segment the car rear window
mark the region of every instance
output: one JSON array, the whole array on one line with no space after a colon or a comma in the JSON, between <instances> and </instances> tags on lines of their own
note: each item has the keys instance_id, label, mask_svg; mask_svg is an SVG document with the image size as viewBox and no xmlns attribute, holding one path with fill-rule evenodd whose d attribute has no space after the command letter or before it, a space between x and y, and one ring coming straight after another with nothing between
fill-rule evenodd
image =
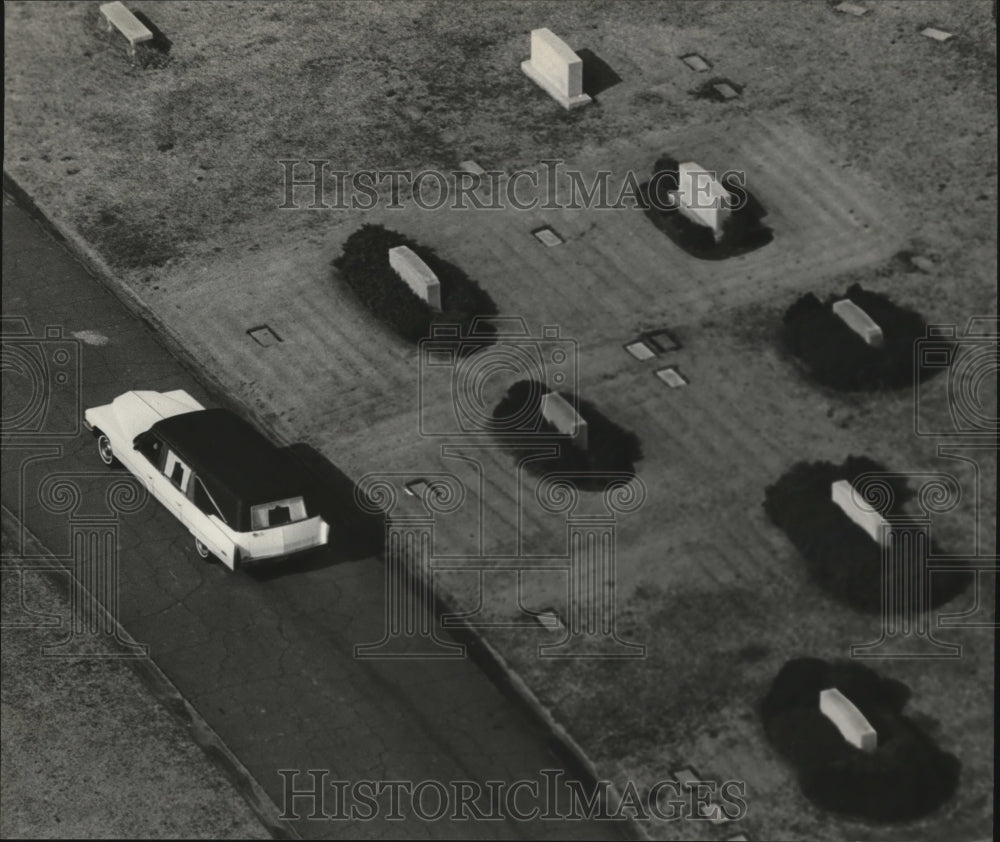
<instances>
[{"instance_id":1,"label":"car rear window","mask_svg":"<svg viewBox=\"0 0 1000 842\"><path fill-rule=\"evenodd\" d=\"M251 506L251 525L253 529L263 529L275 527L305 519L308 515L303 497L294 497L263 504Z\"/></svg>"}]
</instances>

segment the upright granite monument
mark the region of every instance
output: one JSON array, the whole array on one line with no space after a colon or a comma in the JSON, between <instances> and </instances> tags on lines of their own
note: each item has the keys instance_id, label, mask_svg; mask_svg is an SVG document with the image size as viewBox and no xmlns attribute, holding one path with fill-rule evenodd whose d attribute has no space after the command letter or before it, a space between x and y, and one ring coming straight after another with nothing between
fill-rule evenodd
<instances>
[{"instance_id":1,"label":"upright granite monument","mask_svg":"<svg viewBox=\"0 0 1000 842\"><path fill-rule=\"evenodd\" d=\"M590 96L583 92L583 61L569 46L545 27L531 31L531 58L521 64L522 71L567 110L582 106L592 101Z\"/></svg>"}]
</instances>

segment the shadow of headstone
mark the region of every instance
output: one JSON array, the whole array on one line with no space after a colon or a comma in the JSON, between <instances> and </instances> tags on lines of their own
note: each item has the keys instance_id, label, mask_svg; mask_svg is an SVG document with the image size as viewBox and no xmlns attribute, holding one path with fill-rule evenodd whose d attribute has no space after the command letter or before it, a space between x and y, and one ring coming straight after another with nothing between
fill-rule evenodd
<instances>
[{"instance_id":1,"label":"shadow of headstone","mask_svg":"<svg viewBox=\"0 0 1000 842\"><path fill-rule=\"evenodd\" d=\"M145 47L152 49L164 55L168 55L172 47L172 42L142 11L133 11L134 16L152 33L153 37L152 39L144 43Z\"/></svg>"},{"instance_id":2,"label":"shadow of headstone","mask_svg":"<svg viewBox=\"0 0 1000 842\"><path fill-rule=\"evenodd\" d=\"M576 51L583 63L583 93L593 97L621 82L621 77L602 59L591 50L585 48Z\"/></svg>"}]
</instances>

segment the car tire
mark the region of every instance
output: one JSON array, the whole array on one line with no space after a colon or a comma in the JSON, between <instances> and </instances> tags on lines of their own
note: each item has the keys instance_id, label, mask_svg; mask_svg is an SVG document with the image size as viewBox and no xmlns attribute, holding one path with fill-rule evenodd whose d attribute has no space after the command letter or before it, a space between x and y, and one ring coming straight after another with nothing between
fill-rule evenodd
<instances>
[{"instance_id":1,"label":"car tire","mask_svg":"<svg viewBox=\"0 0 1000 842\"><path fill-rule=\"evenodd\" d=\"M198 539L196 537L194 541L196 551L200 558L206 560L210 560L214 559L214 556L207 546Z\"/></svg>"},{"instance_id":2,"label":"car tire","mask_svg":"<svg viewBox=\"0 0 1000 842\"><path fill-rule=\"evenodd\" d=\"M97 440L97 446L99 457L104 464L109 467L116 467L121 465L114 455L109 438L104 433L98 433Z\"/></svg>"}]
</instances>

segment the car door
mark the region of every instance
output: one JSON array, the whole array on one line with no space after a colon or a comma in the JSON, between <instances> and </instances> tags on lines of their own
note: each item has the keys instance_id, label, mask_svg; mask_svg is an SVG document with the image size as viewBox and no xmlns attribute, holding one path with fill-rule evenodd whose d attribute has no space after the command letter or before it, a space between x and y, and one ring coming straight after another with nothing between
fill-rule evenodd
<instances>
[{"instance_id":1,"label":"car door","mask_svg":"<svg viewBox=\"0 0 1000 842\"><path fill-rule=\"evenodd\" d=\"M149 430L134 438L132 453L122 454L130 471L149 491L149 492L163 503L163 489L158 481L162 476L163 461L166 448L158 437Z\"/></svg>"}]
</instances>

